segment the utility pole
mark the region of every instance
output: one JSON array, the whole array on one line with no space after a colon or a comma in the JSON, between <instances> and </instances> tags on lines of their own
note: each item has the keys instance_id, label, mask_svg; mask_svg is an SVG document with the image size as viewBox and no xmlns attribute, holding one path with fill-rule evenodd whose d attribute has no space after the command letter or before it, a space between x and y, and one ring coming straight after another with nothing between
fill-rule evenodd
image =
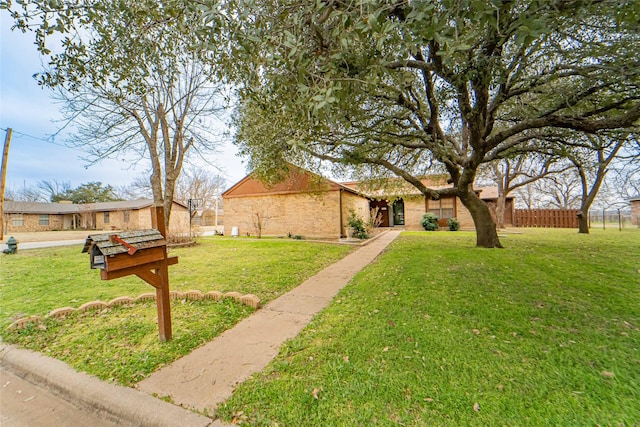
<instances>
[{"instance_id":1,"label":"utility pole","mask_svg":"<svg viewBox=\"0 0 640 427\"><path fill-rule=\"evenodd\" d=\"M8 156L12 134L12 128L8 128L7 131L4 144L2 162L1 168L0 187L0 240L4 240L4 221L5 223L4 213L5 191Z\"/></svg>"}]
</instances>

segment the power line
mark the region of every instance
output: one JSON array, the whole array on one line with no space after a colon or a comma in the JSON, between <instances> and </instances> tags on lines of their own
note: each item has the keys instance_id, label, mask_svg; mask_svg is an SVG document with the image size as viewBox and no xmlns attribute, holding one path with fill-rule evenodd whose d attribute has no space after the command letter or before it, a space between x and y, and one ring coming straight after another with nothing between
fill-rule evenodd
<instances>
[{"instance_id":1,"label":"power line","mask_svg":"<svg viewBox=\"0 0 640 427\"><path fill-rule=\"evenodd\" d=\"M14 128L13 132L14 136L18 135L20 137L25 137L51 144L67 148L70 148L66 146L66 145L55 142L55 134L48 137L47 138L34 136L29 134L24 133L17 131ZM8 133L8 129L2 128L0 128L2 130Z\"/></svg>"}]
</instances>

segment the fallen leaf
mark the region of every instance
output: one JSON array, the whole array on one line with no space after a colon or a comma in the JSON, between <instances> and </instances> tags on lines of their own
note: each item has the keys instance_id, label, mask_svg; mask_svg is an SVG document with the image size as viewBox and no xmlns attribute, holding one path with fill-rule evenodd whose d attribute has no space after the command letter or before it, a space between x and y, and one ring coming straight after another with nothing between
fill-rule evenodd
<instances>
[{"instance_id":1,"label":"fallen leaf","mask_svg":"<svg viewBox=\"0 0 640 427\"><path fill-rule=\"evenodd\" d=\"M311 393L314 399L319 399L318 395L321 390L321 389L316 388L315 387Z\"/></svg>"},{"instance_id":2,"label":"fallen leaf","mask_svg":"<svg viewBox=\"0 0 640 427\"><path fill-rule=\"evenodd\" d=\"M480 410L480 406L478 402L475 402L473 406L473 410L477 412L481 411Z\"/></svg>"},{"instance_id":3,"label":"fallen leaf","mask_svg":"<svg viewBox=\"0 0 640 427\"><path fill-rule=\"evenodd\" d=\"M477 335L480 335L481 331L480 333L480 330L476 329L473 329L472 332Z\"/></svg>"},{"instance_id":4,"label":"fallen leaf","mask_svg":"<svg viewBox=\"0 0 640 427\"><path fill-rule=\"evenodd\" d=\"M382 351L384 352L388 352L389 351L389 347L387 346L385 347L384 347Z\"/></svg>"},{"instance_id":5,"label":"fallen leaf","mask_svg":"<svg viewBox=\"0 0 640 427\"><path fill-rule=\"evenodd\" d=\"M426 402L432 402L435 400L432 398L424 398L423 400Z\"/></svg>"},{"instance_id":6,"label":"fallen leaf","mask_svg":"<svg viewBox=\"0 0 640 427\"><path fill-rule=\"evenodd\" d=\"M497 388L502 391L504 388L503 384L498 384Z\"/></svg>"},{"instance_id":7,"label":"fallen leaf","mask_svg":"<svg viewBox=\"0 0 640 427\"><path fill-rule=\"evenodd\" d=\"M615 377L615 374L613 372L609 371L602 371L601 373L603 377L607 378L611 378Z\"/></svg>"},{"instance_id":8,"label":"fallen leaf","mask_svg":"<svg viewBox=\"0 0 640 427\"><path fill-rule=\"evenodd\" d=\"M395 327L395 322L393 320L389 320L388 323L390 326Z\"/></svg>"},{"instance_id":9,"label":"fallen leaf","mask_svg":"<svg viewBox=\"0 0 640 427\"><path fill-rule=\"evenodd\" d=\"M346 363L350 362L349 361L349 357L347 356L343 356L343 361Z\"/></svg>"},{"instance_id":10,"label":"fallen leaf","mask_svg":"<svg viewBox=\"0 0 640 427\"><path fill-rule=\"evenodd\" d=\"M243 424L243 421L245 421L249 418L243 413L245 412L241 411L233 415L233 417L231 421L232 424Z\"/></svg>"}]
</instances>

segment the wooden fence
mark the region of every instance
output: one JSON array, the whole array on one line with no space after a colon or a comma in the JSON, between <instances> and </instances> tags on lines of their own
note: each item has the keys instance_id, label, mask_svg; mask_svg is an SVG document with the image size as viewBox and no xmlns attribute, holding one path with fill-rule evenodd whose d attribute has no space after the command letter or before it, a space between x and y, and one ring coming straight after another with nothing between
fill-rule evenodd
<instances>
[{"instance_id":1,"label":"wooden fence","mask_svg":"<svg viewBox=\"0 0 640 427\"><path fill-rule=\"evenodd\" d=\"M535 227L558 228L578 228L577 209L516 209L514 212L514 226L519 227Z\"/></svg>"}]
</instances>

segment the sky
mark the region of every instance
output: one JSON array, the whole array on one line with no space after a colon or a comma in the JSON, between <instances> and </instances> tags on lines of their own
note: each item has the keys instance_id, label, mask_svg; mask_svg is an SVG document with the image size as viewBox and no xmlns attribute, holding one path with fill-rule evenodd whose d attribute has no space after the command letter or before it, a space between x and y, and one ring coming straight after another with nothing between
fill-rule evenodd
<instances>
[{"instance_id":1,"label":"sky","mask_svg":"<svg viewBox=\"0 0 640 427\"><path fill-rule=\"evenodd\" d=\"M7 129L12 127L13 133L9 151L6 182L7 190L18 190L23 187L35 187L39 181L69 182L73 189L83 183L99 181L105 185L126 186L147 168L146 164L107 160L91 166L81 159L85 155L82 151L65 146L65 133L52 137L62 125L59 121L61 117L59 104L51 98L49 90L39 87L32 76L42 69L41 58L33 42L33 35L11 30L12 21L6 11L0 10L0 143L4 145ZM228 187L236 183L246 175L245 162L237 156L235 147L227 140L219 154L212 154L206 161L221 168L222 173L212 168L212 173L224 176Z\"/></svg>"}]
</instances>

